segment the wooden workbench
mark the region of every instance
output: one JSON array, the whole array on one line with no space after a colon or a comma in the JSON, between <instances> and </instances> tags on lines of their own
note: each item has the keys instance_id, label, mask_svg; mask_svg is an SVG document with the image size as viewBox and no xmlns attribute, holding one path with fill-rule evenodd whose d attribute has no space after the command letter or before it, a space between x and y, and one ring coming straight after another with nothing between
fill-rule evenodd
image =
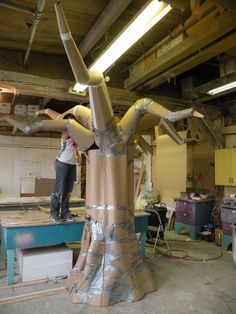
<instances>
[{"instance_id":1,"label":"wooden workbench","mask_svg":"<svg viewBox=\"0 0 236 314\"><path fill-rule=\"evenodd\" d=\"M13 284L14 280L14 265L15 249L18 248L23 249L44 246L55 245L63 243L80 241L82 236L84 225L84 219L85 207L81 208L71 208L72 213L76 216L74 222L68 222L56 223L51 221L49 217L49 208L28 209L15 211L1 211L0 214L2 255L7 257L7 284ZM141 247L141 255L145 256L146 233L148 222L148 213L141 211L137 211L135 214L135 229L137 233L141 233L140 241Z\"/></svg>"},{"instance_id":2,"label":"wooden workbench","mask_svg":"<svg viewBox=\"0 0 236 314\"><path fill-rule=\"evenodd\" d=\"M31 208L39 206L47 207L50 206L51 200L51 196L34 196L30 197L8 197L0 198L0 211L3 210L14 210ZM70 207L77 207L84 206L85 204L85 199L76 197L71 197L70 200Z\"/></svg>"}]
</instances>

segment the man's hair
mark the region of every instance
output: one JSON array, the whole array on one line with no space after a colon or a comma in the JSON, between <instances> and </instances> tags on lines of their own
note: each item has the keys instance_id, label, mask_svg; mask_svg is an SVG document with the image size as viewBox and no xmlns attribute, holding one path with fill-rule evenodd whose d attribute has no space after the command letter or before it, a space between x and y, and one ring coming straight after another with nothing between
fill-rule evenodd
<instances>
[{"instance_id":1,"label":"man's hair","mask_svg":"<svg viewBox=\"0 0 236 314\"><path fill-rule=\"evenodd\" d=\"M75 119L73 114L69 113L67 114L62 118L65 119Z\"/></svg>"}]
</instances>

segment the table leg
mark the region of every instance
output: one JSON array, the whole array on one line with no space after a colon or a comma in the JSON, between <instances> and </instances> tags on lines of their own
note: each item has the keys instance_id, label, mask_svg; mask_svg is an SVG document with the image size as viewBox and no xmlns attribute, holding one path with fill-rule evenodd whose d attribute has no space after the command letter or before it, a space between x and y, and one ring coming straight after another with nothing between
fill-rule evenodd
<instances>
[{"instance_id":1,"label":"table leg","mask_svg":"<svg viewBox=\"0 0 236 314\"><path fill-rule=\"evenodd\" d=\"M0 225L1 240L1 256L4 256L5 258L6 254L6 249L4 243L4 239L2 229Z\"/></svg>"},{"instance_id":2,"label":"table leg","mask_svg":"<svg viewBox=\"0 0 236 314\"><path fill-rule=\"evenodd\" d=\"M1 254L4 258L6 255L6 249L4 243L3 238L1 238Z\"/></svg>"},{"instance_id":3,"label":"table leg","mask_svg":"<svg viewBox=\"0 0 236 314\"><path fill-rule=\"evenodd\" d=\"M146 232L141 232L140 238L141 244L141 254L144 258L145 257L145 253L146 239Z\"/></svg>"},{"instance_id":4,"label":"table leg","mask_svg":"<svg viewBox=\"0 0 236 314\"><path fill-rule=\"evenodd\" d=\"M7 284L9 285L14 283L14 249L8 249L7 252Z\"/></svg>"}]
</instances>

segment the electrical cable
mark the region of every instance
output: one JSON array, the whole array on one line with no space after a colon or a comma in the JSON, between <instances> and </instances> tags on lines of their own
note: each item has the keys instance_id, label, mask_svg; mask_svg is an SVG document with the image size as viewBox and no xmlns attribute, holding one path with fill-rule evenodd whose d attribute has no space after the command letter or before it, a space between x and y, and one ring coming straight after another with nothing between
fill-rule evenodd
<instances>
[{"instance_id":1,"label":"electrical cable","mask_svg":"<svg viewBox=\"0 0 236 314\"><path fill-rule=\"evenodd\" d=\"M165 257L172 259L180 259L190 261L202 262L213 261L217 260L223 256L223 252L222 249L220 253L218 256L214 257L210 257L205 259L196 257L189 254L190 253L185 250L177 249L164 250L160 250L160 248L158 248L160 254L164 256ZM180 240L174 239L172 240L168 240L170 243L170 241L181 242L204 242L201 240L190 240L188 241L184 240ZM180 256L173 254L176 252L183 254ZM149 246L151 246L150 244Z\"/></svg>"}]
</instances>

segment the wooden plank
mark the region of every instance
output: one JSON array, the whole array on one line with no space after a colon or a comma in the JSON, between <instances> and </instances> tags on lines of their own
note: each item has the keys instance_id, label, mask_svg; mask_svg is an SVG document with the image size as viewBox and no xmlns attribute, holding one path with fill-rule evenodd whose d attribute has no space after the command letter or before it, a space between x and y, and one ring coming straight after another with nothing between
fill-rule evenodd
<instances>
[{"instance_id":1,"label":"wooden plank","mask_svg":"<svg viewBox=\"0 0 236 314\"><path fill-rule=\"evenodd\" d=\"M202 27L207 25L207 23L219 15L220 12L221 14L225 11L223 10L225 9L218 7L216 9L212 11L207 15L199 21L192 26L186 30L186 32L189 36L196 32L196 31Z\"/></svg>"},{"instance_id":2,"label":"wooden plank","mask_svg":"<svg viewBox=\"0 0 236 314\"><path fill-rule=\"evenodd\" d=\"M45 297L49 296L62 294L66 293L66 289L65 287L61 287L59 288L51 289L47 290L34 292L11 297L1 298L0 300L0 304L10 304L19 302L29 300L36 298Z\"/></svg>"},{"instance_id":3,"label":"wooden plank","mask_svg":"<svg viewBox=\"0 0 236 314\"><path fill-rule=\"evenodd\" d=\"M153 149L151 145L141 136L140 135L138 143L143 150L145 152L149 152L152 156L153 154Z\"/></svg>"},{"instance_id":4,"label":"wooden plank","mask_svg":"<svg viewBox=\"0 0 236 314\"><path fill-rule=\"evenodd\" d=\"M15 290L15 289L29 286L33 285L46 284L50 281L53 281L49 279L39 279L41 280L37 280L26 282L10 285L0 286L0 291L11 290Z\"/></svg>"},{"instance_id":5,"label":"wooden plank","mask_svg":"<svg viewBox=\"0 0 236 314\"><path fill-rule=\"evenodd\" d=\"M141 167L139 176L137 186L135 191L134 200L135 202L139 194L142 181L145 169L145 166L143 162L142 161L142 165Z\"/></svg>"},{"instance_id":6,"label":"wooden plank","mask_svg":"<svg viewBox=\"0 0 236 314\"><path fill-rule=\"evenodd\" d=\"M36 205L40 205L43 203L45 203L50 204L51 200L51 196L33 196L31 197L4 197L0 198L0 207L15 206L13 205L23 206L29 204ZM71 203L84 202L85 200L81 198L75 197L71 197L70 202Z\"/></svg>"},{"instance_id":7,"label":"wooden plank","mask_svg":"<svg viewBox=\"0 0 236 314\"><path fill-rule=\"evenodd\" d=\"M36 209L31 209L15 211L8 211L8 212L4 214L0 211L0 221L2 226L7 227L13 227L22 226L20 227L29 226L51 225L55 224L56 223L52 222L49 216L50 209L48 208L41 208L44 210ZM82 221L84 220L84 216L85 208L79 210L76 214L77 215L74 219L74 222ZM73 212L76 212L75 208L74 208L70 210ZM63 221L60 223L69 223L67 222L63 222Z\"/></svg>"}]
</instances>

